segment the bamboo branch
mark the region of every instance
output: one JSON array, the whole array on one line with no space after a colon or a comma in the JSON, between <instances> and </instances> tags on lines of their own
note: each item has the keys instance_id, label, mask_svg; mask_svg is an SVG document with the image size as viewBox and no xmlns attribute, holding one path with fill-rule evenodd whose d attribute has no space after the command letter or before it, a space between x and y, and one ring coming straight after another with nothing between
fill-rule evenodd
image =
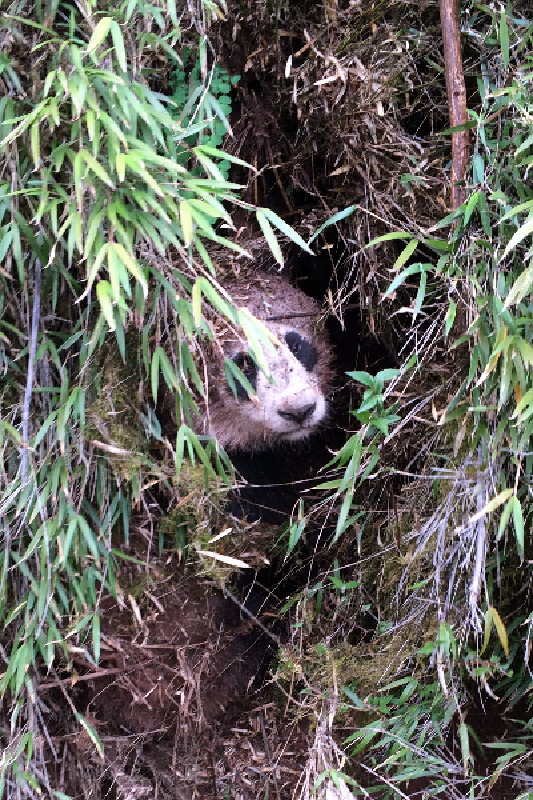
<instances>
[{"instance_id":1,"label":"bamboo branch","mask_svg":"<svg viewBox=\"0 0 533 800\"><path fill-rule=\"evenodd\" d=\"M459 0L440 0L440 12L444 52L445 74L449 113L450 127L455 127L467 123L466 92L461 51L459 19ZM456 209L463 202L465 194L464 186L459 184L464 181L469 161L470 152L468 131L452 132L452 154L450 200L452 210Z\"/></svg>"}]
</instances>

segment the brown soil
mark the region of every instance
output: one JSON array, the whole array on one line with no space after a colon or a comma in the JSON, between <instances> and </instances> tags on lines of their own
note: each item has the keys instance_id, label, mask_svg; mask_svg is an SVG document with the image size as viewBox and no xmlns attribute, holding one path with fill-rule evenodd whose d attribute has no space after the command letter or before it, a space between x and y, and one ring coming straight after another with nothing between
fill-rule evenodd
<instances>
[{"instance_id":1,"label":"brown soil","mask_svg":"<svg viewBox=\"0 0 533 800\"><path fill-rule=\"evenodd\" d=\"M273 635L267 632L268 617L258 608L256 622L208 581L187 578L163 582L153 591L145 591L140 599L120 604L107 597L102 608L102 654L98 669L78 661L79 676L71 694L73 701L103 743L105 756L98 762L93 742L86 733L73 738L58 736L53 743L68 742L61 763L57 763L59 785L75 797L121 800L148 798L186 798L190 800L229 798L244 800L264 796L290 800L307 755L306 725L283 717L283 698L264 680L274 653ZM54 698L57 683L43 685L40 690Z\"/></svg>"}]
</instances>

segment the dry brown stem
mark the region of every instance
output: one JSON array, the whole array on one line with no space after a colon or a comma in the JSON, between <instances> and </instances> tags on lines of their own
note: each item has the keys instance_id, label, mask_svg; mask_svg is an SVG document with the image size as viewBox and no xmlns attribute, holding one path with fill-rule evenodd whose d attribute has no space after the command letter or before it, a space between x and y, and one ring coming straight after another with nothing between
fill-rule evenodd
<instances>
[{"instance_id":1,"label":"dry brown stem","mask_svg":"<svg viewBox=\"0 0 533 800\"><path fill-rule=\"evenodd\" d=\"M450 124L452 128L463 124L467 121L466 98L466 92L461 50L458 0L441 0L440 9L445 65L445 72ZM452 133L451 197L451 207L454 211L462 202L464 198L464 180L469 159L469 131L459 131Z\"/></svg>"}]
</instances>

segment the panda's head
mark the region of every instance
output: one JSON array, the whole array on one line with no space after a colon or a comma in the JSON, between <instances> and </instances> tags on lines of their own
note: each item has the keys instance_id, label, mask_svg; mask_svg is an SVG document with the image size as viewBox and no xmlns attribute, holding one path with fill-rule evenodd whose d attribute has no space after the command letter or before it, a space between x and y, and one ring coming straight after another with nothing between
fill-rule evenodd
<instances>
[{"instance_id":1,"label":"panda's head","mask_svg":"<svg viewBox=\"0 0 533 800\"><path fill-rule=\"evenodd\" d=\"M248 298L247 307L259 318L272 334L273 343L262 347L263 369L260 368L247 349L246 342L233 337L227 338L224 347L226 358L230 358L245 376L249 385L248 390L240 381L235 381L235 395L225 381L223 387L219 387L215 401L210 404L208 428L223 446L232 449L255 450L286 441L295 442L305 439L323 423L327 414L327 395L331 381L331 351L324 333L316 328L319 308L315 301L283 280L270 278L266 287L262 285L260 298L256 295ZM278 319L277 313L282 307L284 319Z\"/></svg>"},{"instance_id":2,"label":"panda's head","mask_svg":"<svg viewBox=\"0 0 533 800\"><path fill-rule=\"evenodd\" d=\"M271 443L278 441L295 441L306 438L325 419L327 403L315 370L319 359L318 350L314 343L298 330L289 327L269 325L280 344L264 350L267 371L261 370L248 352L241 350L233 354L232 359L243 373L255 392L251 398L242 383L236 382L237 395L235 412L249 431L253 428L256 432L258 442Z\"/></svg>"}]
</instances>

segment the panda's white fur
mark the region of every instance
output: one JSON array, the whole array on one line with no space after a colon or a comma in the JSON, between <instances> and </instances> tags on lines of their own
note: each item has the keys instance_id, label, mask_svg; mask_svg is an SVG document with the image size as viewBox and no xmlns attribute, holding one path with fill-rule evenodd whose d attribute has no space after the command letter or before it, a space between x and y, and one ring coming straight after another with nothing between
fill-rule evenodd
<instances>
[{"instance_id":1,"label":"panda's white fur","mask_svg":"<svg viewBox=\"0 0 533 800\"><path fill-rule=\"evenodd\" d=\"M242 386L236 398L227 382L218 357L214 357L210 370L208 401L203 425L204 431L215 437L226 449L255 450L285 441L296 442L307 438L325 420L327 413L327 398L332 376L332 354L326 335L319 325L320 305L278 275L259 273L224 285L238 307L245 307L269 329L278 344L262 348L267 370L262 372L247 353L246 340L227 330L222 336L218 335L225 357L233 359L247 377L253 377L254 396L250 398Z\"/></svg>"}]
</instances>

